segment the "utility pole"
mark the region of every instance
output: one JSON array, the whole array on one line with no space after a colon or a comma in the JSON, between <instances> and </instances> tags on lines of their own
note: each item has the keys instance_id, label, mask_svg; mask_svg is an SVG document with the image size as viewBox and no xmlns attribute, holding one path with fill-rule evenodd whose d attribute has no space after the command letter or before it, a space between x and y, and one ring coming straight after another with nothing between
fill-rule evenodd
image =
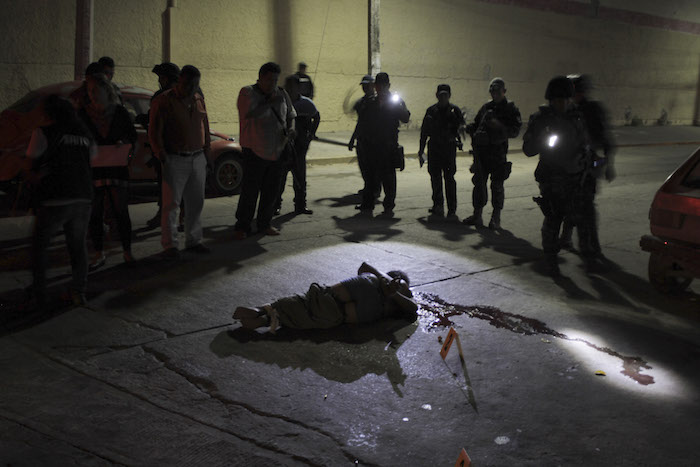
<instances>
[{"instance_id":1,"label":"utility pole","mask_svg":"<svg viewBox=\"0 0 700 467\"><path fill-rule=\"evenodd\" d=\"M380 0L368 0L368 73L374 76L381 71L380 50Z\"/></svg>"},{"instance_id":2,"label":"utility pole","mask_svg":"<svg viewBox=\"0 0 700 467\"><path fill-rule=\"evenodd\" d=\"M74 69L74 80L82 80L84 77L84 71L92 60L93 46L94 3L94 0L76 0L76 29L75 46Z\"/></svg>"}]
</instances>

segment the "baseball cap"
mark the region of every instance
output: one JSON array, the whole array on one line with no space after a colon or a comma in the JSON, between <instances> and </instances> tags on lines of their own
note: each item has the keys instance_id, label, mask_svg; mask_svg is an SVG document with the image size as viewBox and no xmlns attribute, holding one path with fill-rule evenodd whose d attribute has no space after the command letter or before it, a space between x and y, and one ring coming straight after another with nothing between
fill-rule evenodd
<instances>
[{"instance_id":1,"label":"baseball cap","mask_svg":"<svg viewBox=\"0 0 700 467\"><path fill-rule=\"evenodd\" d=\"M447 84L441 84L437 86L437 94L445 93L450 94L451 94L451 89L449 85Z\"/></svg>"},{"instance_id":2,"label":"baseball cap","mask_svg":"<svg viewBox=\"0 0 700 467\"><path fill-rule=\"evenodd\" d=\"M361 84L370 84L375 82L374 77L368 74L364 75L360 83Z\"/></svg>"},{"instance_id":3,"label":"baseball cap","mask_svg":"<svg viewBox=\"0 0 700 467\"><path fill-rule=\"evenodd\" d=\"M159 76L164 76L172 78L177 78L180 73L180 68L176 64L169 62L164 62L154 66L152 72Z\"/></svg>"}]
</instances>

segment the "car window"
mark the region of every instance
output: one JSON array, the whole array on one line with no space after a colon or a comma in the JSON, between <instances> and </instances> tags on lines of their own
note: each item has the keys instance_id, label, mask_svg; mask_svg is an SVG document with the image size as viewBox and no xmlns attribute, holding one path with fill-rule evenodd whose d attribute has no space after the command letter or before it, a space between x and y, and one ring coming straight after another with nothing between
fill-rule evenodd
<instances>
[{"instance_id":1,"label":"car window","mask_svg":"<svg viewBox=\"0 0 700 467\"><path fill-rule=\"evenodd\" d=\"M690 188L700 188L700 158L697 158L697 160L692 168L688 174L681 183L681 185Z\"/></svg>"}]
</instances>

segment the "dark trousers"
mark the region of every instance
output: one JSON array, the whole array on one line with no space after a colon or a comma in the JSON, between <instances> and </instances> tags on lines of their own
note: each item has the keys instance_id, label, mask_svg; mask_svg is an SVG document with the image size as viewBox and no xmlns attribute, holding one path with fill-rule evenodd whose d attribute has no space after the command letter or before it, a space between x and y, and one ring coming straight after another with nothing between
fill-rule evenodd
<instances>
[{"instance_id":1,"label":"dark trousers","mask_svg":"<svg viewBox=\"0 0 700 467\"><path fill-rule=\"evenodd\" d=\"M581 213L577 216L579 224L584 224L583 230L576 222L574 216L568 216L563 220L562 231L560 237L561 242L571 242L574 227L577 227L578 232L579 250L583 256L590 257L600 255L601 249L598 234L598 227L597 214L595 206L595 196L597 181L594 176L588 176L584 181L582 188L581 200Z\"/></svg>"},{"instance_id":2,"label":"dark trousers","mask_svg":"<svg viewBox=\"0 0 700 467\"><path fill-rule=\"evenodd\" d=\"M564 177L560 177L544 182L540 182L541 202L541 207L545 216L542 228L542 245L545 255L554 256L560 251L559 234L564 218L571 218L579 227L579 243L582 244L580 240L589 238L591 225L586 219L586 196L580 182L581 175L572 175Z\"/></svg>"},{"instance_id":3,"label":"dark trousers","mask_svg":"<svg viewBox=\"0 0 700 467\"><path fill-rule=\"evenodd\" d=\"M431 180L433 208L434 213L443 211L444 200L443 191L443 179L444 181L444 190L447 200L448 213L453 214L456 212L457 204L457 197L455 177L456 169L456 148L448 148L441 150L429 150L428 161L428 170Z\"/></svg>"},{"instance_id":4,"label":"dark trousers","mask_svg":"<svg viewBox=\"0 0 700 467\"><path fill-rule=\"evenodd\" d=\"M269 228L278 196L282 167L280 161L271 161L259 158L250 148L243 148L243 164L244 174L241 186L241 192L236 213L237 222L234 229L238 231L250 232L252 220L257 206L257 227L259 231Z\"/></svg>"},{"instance_id":5,"label":"dark trousers","mask_svg":"<svg viewBox=\"0 0 700 467\"><path fill-rule=\"evenodd\" d=\"M45 296L46 282L46 272L48 264L48 249L51 239L59 230L63 228L72 268L72 279L71 288L77 292L84 293L86 288L88 269L88 258L86 244L86 239L91 208L91 204L86 202L57 206L43 206L38 209L33 242L33 292L38 299L43 300Z\"/></svg>"},{"instance_id":6,"label":"dark trousers","mask_svg":"<svg viewBox=\"0 0 700 467\"><path fill-rule=\"evenodd\" d=\"M378 178L377 174L371 171L369 159L369 151L368 144L358 139L356 149L358 164L363 181L363 193L372 182L368 181L371 176L375 178L374 186L378 188L374 195L375 198L379 197L381 193L381 183Z\"/></svg>"},{"instance_id":7,"label":"dark trousers","mask_svg":"<svg viewBox=\"0 0 700 467\"><path fill-rule=\"evenodd\" d=\"M369 189L363 191L361 209L364 210L373 210L374 206L374 194L381 187L384 191L383 207L385 211L392 211L395 206L396 190L396 170L391 163L391 152L393 149L393 145L376 145L370 147L368 153L368 162L369 174L367 182L369 182Z\"/></svg>"},{"instance_id":8,"label":"dark trousers","mask_svg":"<svg viewBox=\"0 0 700 467\"><path fill-rule=\"evenodd\" d=\"M278 199L276 205L277 208L281 208L282 200L282 195L284 191L287 180L288 173L291 172L293 177L294 201L295 211L306 208L307 185L306 178L306 157L309 147L309 142L296 140L294 146L294 152L292 155L290 163L282 167L282 171Z\"/></svg>"},{"instance_id":9,"label":"dark trousers","mask_svg":"<svg viewBox=\"0 0 700 467\"><path fill-rule=\"evenodd\" d=\"M473 204L475 210L481 211L488 201L488 193L487 184L490 175L491 179L492 205L494 209L503 209L504 203L504 166L506 162L506 158L505 154L501 155L493 154L481 154L475 149L474 162L471 169L473 173L472 181L474 185L472 196Z\"/></svg>"},{"instance_id":10,"label":"dark trousers","mask_svg":"<svg viewBox=\"0 0 700 467\"><path fill-rule=\"evenodd\" d=\"M127 186L108 185L94 188L94 195L90 220L90 235L93 247L97 251L102 251L104 247L104 235L103 222L105 205L104 202L106 198L116 219L120 238L124 251L130 251L131 247L131 241L132 227L128 209L128 200L129 194Z\"/></svg>"}]
</instances>

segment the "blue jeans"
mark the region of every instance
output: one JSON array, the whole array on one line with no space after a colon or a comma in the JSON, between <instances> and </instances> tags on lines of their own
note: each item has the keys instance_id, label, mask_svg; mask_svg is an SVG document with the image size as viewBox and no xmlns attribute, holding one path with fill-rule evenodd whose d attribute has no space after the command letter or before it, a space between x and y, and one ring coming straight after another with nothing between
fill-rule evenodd
<instances>
[{"instance_id":1,"label":"blue jeans","mask_svg":"<svg viewBox=\"0 0 700 467\"><path fill-rule=\"evenodd\" d=\"M58 206L43 206L38 209L33 242L33 292L37 298L41 299L45 298L46 280L46 272L48 264L48 249L51 238L63 227L70 257L72 270L72 279L71 288L79 293L85 293L87 283L88 261L86 239L92 204L88 201Z\"/></svg>"}]
</instances>

